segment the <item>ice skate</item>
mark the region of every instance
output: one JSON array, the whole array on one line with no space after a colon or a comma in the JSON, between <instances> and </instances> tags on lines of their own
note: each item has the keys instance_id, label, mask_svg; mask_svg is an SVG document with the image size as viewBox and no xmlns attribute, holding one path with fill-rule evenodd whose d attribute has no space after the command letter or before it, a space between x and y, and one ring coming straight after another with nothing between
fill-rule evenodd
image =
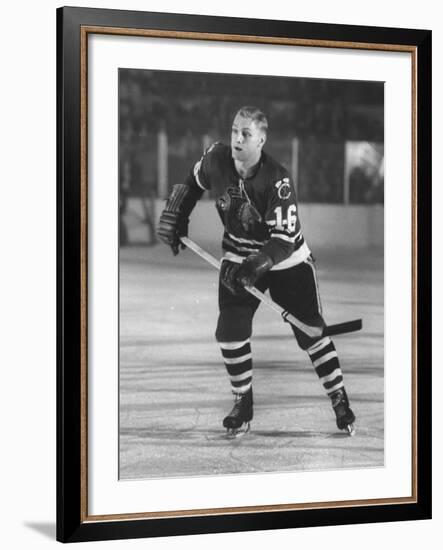
<instances>
[{"instance_id":1,"label":"ice skate","mask_svg":"<svg viewBox=\"0 0 443 550\"><path fill-rule=\"evenodd\" d=\"M252 388L243 394L234 393L235 399L234 405L232 411L223 419L223 425L227 430L227 437L234 438L246 434L250 429L250 422L253 417L253 405Z\"/></svg>"},{"instance_id":2,"label":"ice skate","mask_svg":"<svg viewBox=\"0 0 443 550\"><path fill-rule=\"evenodd\" d=\"M336 417L336 421L338 429L347 431L347 433L351 436L355 435L355 429L354 424L355 420L355 416L349 405L349 401L345 389L341 388L330 395L333 407Z\"/></svg>"}]
</instances>

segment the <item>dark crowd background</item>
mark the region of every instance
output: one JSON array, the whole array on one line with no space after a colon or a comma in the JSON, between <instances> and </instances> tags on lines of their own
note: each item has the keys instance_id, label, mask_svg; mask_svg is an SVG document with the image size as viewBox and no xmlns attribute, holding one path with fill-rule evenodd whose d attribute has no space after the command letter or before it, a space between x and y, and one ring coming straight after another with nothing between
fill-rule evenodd
<instances>
[{"instance_id":1,"label":"dark crowd background","mask_svg":"<svg viewBox=\"0 0 443 550\"><path fill-rule=\"evenodd\" d=\"M266 113L269 123L268 141L264 149L291 170L293 157L292 142L295 137L298 141L297 188L299 202L343 203L345 171L349 180L348 202L356 204L383 203L384 86L382 82L369 82L265 76L119 69L119 147L120 191L126 197L134 196L156 198L158 191L158 133L166 134L168 143L168 187L181 182L196 161L200 159L204 146L216 141L229 143L232 120L238 108L243 105L256 105ZM361 142L355 163L350 170L345 165L345 143L350 142Z\"/></svg>"}]
</instances>

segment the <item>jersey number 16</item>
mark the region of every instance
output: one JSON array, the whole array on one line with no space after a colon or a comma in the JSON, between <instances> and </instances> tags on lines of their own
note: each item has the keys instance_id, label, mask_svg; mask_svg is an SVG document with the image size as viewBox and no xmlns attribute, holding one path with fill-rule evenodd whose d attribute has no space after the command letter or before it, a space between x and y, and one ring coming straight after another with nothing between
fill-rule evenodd
<instances>
[{"instance_id":1,"label":"jersey number 16","mask_svg":"<svg viewBox=\"0 0 443 550\"><path fill-rule=\"evenodd\" d=\"M296 223L297 219L296 214L296 208L297 210L295 203L288 206L287 219L283 219L282 211L282 207L278 206L274 211L276 215L276 229L285 230L285 224L286 226L286 230L290 232L294 232L296 227Z\"/></svg>"}]
</instances>

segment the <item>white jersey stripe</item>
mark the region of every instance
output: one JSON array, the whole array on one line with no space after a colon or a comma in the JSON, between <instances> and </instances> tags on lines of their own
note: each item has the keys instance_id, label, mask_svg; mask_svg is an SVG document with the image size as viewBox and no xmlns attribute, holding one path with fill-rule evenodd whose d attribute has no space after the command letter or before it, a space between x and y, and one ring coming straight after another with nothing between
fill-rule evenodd
<instances>
[{"instance_id":1,"label":"white jersey stripe","mask_svg":"<svg viewBox=\"0 0 443 550\"><path fill-rule=\"evenodd\" d=\"M302 263L308 258L310 254L310 250L305 241L302 246L291 254L288 258L279 263L274 265L270 270L274 271L286 269ZM231 261L235 263L242 263L245 258L234 253L225 250L223 258L224 259ZM248 248L248 252L252 252L252 248L250 251Z\"/></svg>"},{"instance_id":2,"label":"white jersey stripe","mask_svg":"<svg viewBox=\"0 0 443 550\"><path fill-rule=\"evenodd\" d=\"M242 247L238 245L235 243L229 243L229 240L225 238L224 241L227 243L231 244L232 248L233 247L240 252L249 252L247 253L255 252L259 252L260 250L260 248L248 248ZM262 244L264 243L259 243Z\"/></svg>"},{"instance_id":3,"label":"white jersey stripe","mask_svg":"<svg viewBox=\"0 0 443 550\"><path fill-rule=\"evenodd\" d=\"M271 238L278 238L287 242L294 243L297 237L298 236L290 237L284 234L276 233L272 233L271 236Z\"/></svg>"},{"instance_id":4,"label":"white jersey stripe","mask_svg":"<svg viewBox=\"0 0 443 550\"><path fill-rule=\"evenodd\" d=\"M227 233L230 239L240 243L262 245L264 244L264 241L260 241L245 239L236 237L230 233Z\"/></svg>"},{"instance_id":5,"label":"white jersey stripe","mask_svg":"<svg viewBox=\"0 0 443 550\"><path fill-rule=\"evenodd\" d=\"M270 230L272 236L273 235L283 235L292 237L299 238L301 235L301 230L299 230L296 234L294 229L294 231L289 231L289 229L281 228L274 228Z\"/></svg>"}]
</instances>

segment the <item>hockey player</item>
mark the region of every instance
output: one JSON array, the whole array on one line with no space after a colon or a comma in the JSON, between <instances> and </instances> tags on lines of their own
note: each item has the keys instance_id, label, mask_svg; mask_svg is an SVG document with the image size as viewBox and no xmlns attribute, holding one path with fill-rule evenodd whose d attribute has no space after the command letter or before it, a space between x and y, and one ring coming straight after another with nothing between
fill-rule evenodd
<instances>
[{"instance_id":1,"label":"hockey player","mask_svg":"<svg viewBox=\"0 0 443 550\"><path fill-rule=\"evenodd\" d=\"M222 422L230 435L248 431L253 414L251 335L253 318L260 301L245 290L245 286L255 285L262 292L269 289L272 300L307 324L315 326L324 326L313 258L301 230L294 187L288 171L262 150L267 138L268 123L264 114L256 107L245 106L239 109L233 121L230 146L219 143L213 144L193 168L184 183L175 185L160 218L157 236L171 247L175 256L182 245L179 237L187 235L189 215L205 190L212 189L217 197L216 207L224 225L222 247L224 253L220 270L219 293L219 314L216 335L234 395L234 407ZM337 427L352 435L355 417L350 407L336 350L330 337L310 338L291 326L299 346L306 351L335 411Z\"/></svg>"}]
</instances>

